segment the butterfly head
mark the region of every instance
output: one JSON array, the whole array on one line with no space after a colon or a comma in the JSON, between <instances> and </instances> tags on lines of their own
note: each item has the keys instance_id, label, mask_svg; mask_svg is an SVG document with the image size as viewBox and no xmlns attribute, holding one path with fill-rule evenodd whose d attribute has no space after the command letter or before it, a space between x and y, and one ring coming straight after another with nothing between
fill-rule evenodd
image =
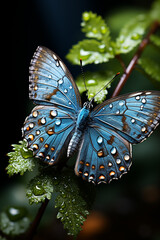
<instances>
[{"instance_id":1,"label":"butterfly head","mask_svg":"<svg viewBox=\"0 0 160 240\"><path fill-rule=\"evenodd\" d=\"M93 99L90 101L88 101L83 104L83 107L89 110L91 110L93 108L93 104L92 103Z\"/></svg>"}]
</instances>

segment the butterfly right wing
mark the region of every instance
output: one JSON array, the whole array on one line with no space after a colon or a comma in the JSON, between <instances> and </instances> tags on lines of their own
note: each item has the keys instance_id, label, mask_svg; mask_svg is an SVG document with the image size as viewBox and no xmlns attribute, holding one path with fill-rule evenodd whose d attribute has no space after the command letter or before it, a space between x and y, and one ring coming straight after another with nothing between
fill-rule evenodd
<instances>
[{"instance_id":1,"label":"butterfly right wing","mask_svg":"<svg viewBox=\"0 0 160 240\"><path fill-rule=\"evenodd\" d=\"M81 108L81 100L79 91L73 79L73 78L68 69L60 58L52 51L45 47L39 46L34 54L33 58L31 61L31 65L29 69L30 75L29 81L30 81L29 89L30 91L29 96L36 104L43 105L52 105L65 109L70 112L77 113Z\"/></svg>"}]
</instances>

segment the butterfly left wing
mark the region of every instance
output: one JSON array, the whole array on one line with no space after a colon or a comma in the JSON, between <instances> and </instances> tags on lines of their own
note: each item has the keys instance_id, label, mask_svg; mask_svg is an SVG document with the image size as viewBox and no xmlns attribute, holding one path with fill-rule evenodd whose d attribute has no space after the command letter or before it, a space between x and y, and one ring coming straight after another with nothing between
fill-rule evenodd
<instances>
[{"instance_id":1,"label":"butterfly left wing","mask_svg":"<svg viewBox=\"0 0 160 240\"><path fill-rule=\"evenodd\" d=\"M82 176L85 179L96 183L105 182L109 182L114 178L118 178L128 171L131 165L131 143L134 144L141 142L147 138L159 124L160 118L160 92L156 91L144 91L120 96L106 101L95 108L90 115L90 120L81 145L78 156L75 169L75 173Z\"/></svg>"},{"instance_id":2,"label":"butterfly left wing","mask_svg":"<svg viewBox=\"0 0 160 240\"><path fill-rule=\"evenodd\" d=\"M105 128L102 126L94 126L94 125L87 128L84 134L84 138L83 138L77 159L75 170L76 175L80 176L84 179L95 183L99 183L103 182L108 183L113 179L117 179L121 177L121 176L128 171L131 165L131 144L114 131L110 129Z\"/></svg>"},{"instance_id":3,"label":"butterfly left wing","mask_svg":"<svg viewBox=\"0 0 160 240\"><path fill-rule=\"evenodd\" d=\"M57 107L51 106L43 106L39 105L34 108L29 116L26 118L23 129L23 137L27 140L28 146L33 152L33 156L37 157L41 159L50 165L57 163L66 152L71 135L73 130L75 126L75 117L70 114Z\"/></svg>"}]
</instances>

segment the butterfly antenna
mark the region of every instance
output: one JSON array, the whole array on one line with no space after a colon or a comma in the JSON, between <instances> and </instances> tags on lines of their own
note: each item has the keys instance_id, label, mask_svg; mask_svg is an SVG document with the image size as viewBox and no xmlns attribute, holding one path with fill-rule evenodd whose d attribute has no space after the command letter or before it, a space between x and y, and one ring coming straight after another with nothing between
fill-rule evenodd
<instances>
[{"instance_id":1,"label":"butterfly antenna","mask_svg":"<svg viewBox=\"0 0 160 240\"><path fill-rule=\"evenodd\" d=\"M89 101L92 102L94 100L95 96L96 96L104 89L120 74L120 72L117 72L113 78L101 89L96 93L94 97L91 97L93 98Z\"/></svg>"},{"instance_id":2,"label":"butterfly antenna","mask_svg":"<svg viewBox=\"0 0 160 240\"><path fill-rule=\"evenodd\" d=\"M80 59L80 63L81 71L83 79L84 84L86 91L88 91L86 86L84 73L82 63L82 59Z\"/></svg>"}]
</instances>

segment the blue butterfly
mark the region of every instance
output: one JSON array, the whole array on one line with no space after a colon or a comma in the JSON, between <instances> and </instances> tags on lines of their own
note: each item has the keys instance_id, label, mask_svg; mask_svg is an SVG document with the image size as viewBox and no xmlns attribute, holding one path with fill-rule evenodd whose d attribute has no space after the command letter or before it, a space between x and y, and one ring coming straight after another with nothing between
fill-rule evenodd
<instances>
[{"instance_id":1,"label":"blue butterfly","mask_svg":"<svg viewBox=\"0 0 160 240\"><path fill-rule=\"evenodd\" d=\"M113 179L117 179L130 170L132 154L132 144L136 144L141 142L147 138L153 131L157 127L160 120L160 92L156 91L149 91L135 92L110 99L98 105L91 111L92 107L91 101L85 102L82 108L80 94L71 74L60 58L52 51L44 47L38 47L31 61L29 83L30 81L29 89L30 91L29 96L37 105L32 111L30 115L26 118L23 129L23 137L28 141L28 146L33 152L34 156L41 159L50 165L55 165L61 161L64 155L71 157L74 153L78 151L77 162L76 160L75 171L76 175L80 176L84 179L95 183L99 183L103 182L108 183Z\"/></svg>"}]
</instances>

